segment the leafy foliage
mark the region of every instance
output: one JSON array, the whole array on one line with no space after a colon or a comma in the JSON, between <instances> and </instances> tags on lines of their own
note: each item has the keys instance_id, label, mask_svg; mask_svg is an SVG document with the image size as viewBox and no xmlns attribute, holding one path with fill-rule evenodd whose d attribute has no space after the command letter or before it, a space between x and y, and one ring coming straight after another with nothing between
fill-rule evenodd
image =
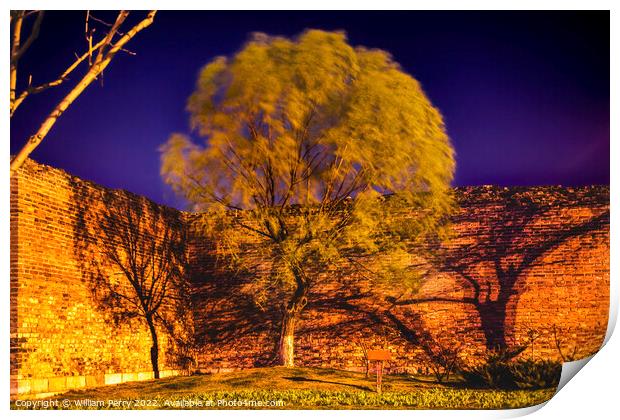
<instances>
[{"instance_id":1,"label":"leafy foliage","mask_svg":"<svg viewBox=\"0 0 620 420\"><path fill-rule=\"evenodd\" d=\"M484 364L469 367L462 370L462 375L465 381L471 386L498 389L539 389L557 387L560 379L562 366L560 363L547 360L533 360L529 359L511 360L507 360L500 355L495 353L488 356Z\"/></svg>"},{"instance_id":2,"label":"leafy foliage","mask_svg":"<svg viewBox=\"0 0 620 420\"><path fill-rule=\"evenodd\" d=\"M516 385L520 389L540 389L544 388L557 387L560 379L562 367L560 363L554 361L546 360L536 361L538 360L520 360L513 363L511 367L512 376Z\"/></svg>"},{"instance_id":3,"label":"leafy foliage","mask_svg":"<svg viewBox=\"0 0 620 420\"><path fill-rule=\"evenodd\" d=\"M195 143L187 136L174 133L162 148L162 176L169 185L205 214L204 228L218 242L219 252L238 268L244 261L239 256L249 242L258 243L273 263L269 276L256 276L258 289L279 291L285 296L276 299L293 319L306 305L308 291L317 280L316 273L344 267L371 272L374 279L403 283L412 290L419 286L420 278L412 267L408 247L440 232L453 205L448 188L454 172L453 152L440 114L428 100L417 81L402 70L387 52L349 46L344 33L308 30L294 40L257 33L235 56L216 58L202 69L194 93L188 101L192 128L206 140L203 146ZM368 266L368 257L382 255Z\"/></svg>"}]
</instances>

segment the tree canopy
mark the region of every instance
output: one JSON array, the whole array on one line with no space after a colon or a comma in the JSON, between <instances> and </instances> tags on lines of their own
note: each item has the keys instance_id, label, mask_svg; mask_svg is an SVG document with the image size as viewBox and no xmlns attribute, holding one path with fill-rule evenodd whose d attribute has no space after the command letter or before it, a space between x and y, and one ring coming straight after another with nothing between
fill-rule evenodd
<instances>
[{"instance_id":1,"label":"tree canopy","mask_svg":"<svg viewBox=\"0 0 620 420\"><path fill-rule=\"evenodd\" d=\"M201 146L182 134L173 134L162 148L161 172L165 181L199 210L205 210L207 232L217 232L222 252L238 257L240 246L250 237L262 243L273 264L270 275L256 275L257 284L278 291L283 312L283 337L286 322L295 318L307 303L308 292L318 280L317 273L342 266L371 270L374 278L416 284L420 283L407 253L412 244L438 232L451 208L450 185L454 170L454 154L440 113L431 103L416 80L402 69L386 51L348 45L345 33L309 30L294 39L256 34L233 57L216 57L201 70L195 91L188 100L192 130L205 141ZM362 260L377 254L385 254L370 265ZM242 217L230 210L244 210Z\"/></svg>"}]
</instances>

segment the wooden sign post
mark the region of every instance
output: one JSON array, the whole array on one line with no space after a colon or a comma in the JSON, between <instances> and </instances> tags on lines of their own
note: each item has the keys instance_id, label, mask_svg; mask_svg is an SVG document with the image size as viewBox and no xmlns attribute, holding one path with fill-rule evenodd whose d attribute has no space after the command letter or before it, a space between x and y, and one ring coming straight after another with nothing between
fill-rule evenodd
<instances>
[{"instance_id":1,"label":"wooden sign post","mask_svg":"<svg viewBox=\"0 0 620 420\"><path fill-rule=\"evenodd\" d=\"M381 394L382 375L383 373L384 362L391 360L391 353L387 350L369 350L367 354L367 358L369 362L375 362L376 374L376 385L377 393Z\"/></svg>"}]
</instances>

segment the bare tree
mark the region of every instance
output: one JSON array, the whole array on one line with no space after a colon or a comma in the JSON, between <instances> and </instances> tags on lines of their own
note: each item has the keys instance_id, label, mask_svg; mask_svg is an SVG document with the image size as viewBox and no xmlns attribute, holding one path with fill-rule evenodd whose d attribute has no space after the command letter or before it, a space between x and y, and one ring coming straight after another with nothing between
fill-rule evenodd
<instances>
[{"instance_id":1,"label":"bare tree","mask_svg":"<svg viewBox=\"0 0 620 420\"><path fill-rule=\"evenodd\" d=\"M11 11L11 27L10 88L10 113L11 117L28 96L40 93L50 88L61 85L68 80L70 75L74 74L82 62L88 64L87 71L47 116L36 131L27 141L20 151L11 159L10 172L11 177L47 135L58 119L84 90L94 81L98 79L117 53L123 51L133 54L123 47L139 32L152 24L156 11L150 11L145 18L125 32L120 31L130 12L124 10L119 12L114 23L110 24L92 16L90 12L86 12L85 29L85 36L87 43L87 49L82 55L77 55L75 60L57 79L38 85L33 85L31 74L28 79L28 86L17 95L17 79L20 60L39 35L41 23L44 15L44 11ZM30 32L23 42L22 28L25 20L29 17L37 15ZM108 28L97 42L94 37L95 32L91 25L91 21L95 22Z\"/></svg>"},{"instance_id":2,"label":"bare tree","mask_svg":"<svg viewBox=\"0 0 620 420\"><path fill-rule=\"evenodd\" d=\"M463 344L456 342L442 342L432 338L430 341L423 341L422 344L423 353L421 359L422 363L427 365L436 379L437 383L443 383L449 381L451 375L458 370L458 365Z\"/></svg>"},{"instance_id":3,"label":"bare tree","mask_svg":"<svg viewBox=\"0 0 620 420\"><path fill-rule=\"evenodd\" d=\"M554 324L553 324L552 328L553 342L563 363L570 362L578 359L577 355L578 349L577 345L574 345L571 347L563 350L564 342L559 336L563 331Z\"/></svg>"},{"instance_id":4,"label":"bare tree","mask_svg":"<svg viewBox=\"0 0 620 420\"><path fill-rule=\"evenodd\" d=\"M184 228L167 212L144 198L133 204L121 193L112 192L104 194L103 198L105 209L98 221L99 247L106 263L112 266L117 274L111 276L108 270L97 267L98 273L95 284L95 290L105 305L114 310L120 318L141 317L148 326L152 341L150 355L154 377L159 379L159 344L157 326L170 327L164 316L163 308L167 305L174 307L187 305L186 301L189 294L185 280L186 269L185 250L186 237Z\"/></svg>"},{"instance_id":5,"label":"bare tree","mask_svg":"<svg viewBox=\"0 0 620 420\"><path fill-rule=\"evenodd\" d=\"M364 363L365 365L365 377L367 378L369 377L370 365L370 361L368 358L368 350L369 350L368 346L364 341L364 340L360 338L353 341L362 349Z\"/></svg>"}]
</instances>

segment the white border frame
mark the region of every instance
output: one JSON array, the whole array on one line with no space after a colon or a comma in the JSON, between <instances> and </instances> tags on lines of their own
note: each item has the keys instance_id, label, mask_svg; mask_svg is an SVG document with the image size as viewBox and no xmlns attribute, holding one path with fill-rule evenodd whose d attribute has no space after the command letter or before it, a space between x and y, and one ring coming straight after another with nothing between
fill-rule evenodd
<instances>
[{"instance_id":1,"label":"white border frame","mask_svg":"<svg viewBox=\"0 0 620 420\"><path fill-rule=\"evenodd\" d=\"M618 31L620 3L616 1L594 0L586 1L566 0L557 2L546 0L497 1L487 0L442 0L424 1L386 0L376 1L360 0L356 1L326 0L302 1L264 0L257 2L234 0L199 3L186 0L165 1L157 0L93 1L57 0L52 4L48 1L22 1L8 0L4 9L5 16L0 22L5 41L0 46L2 57L9 58L9 38L8 10L21 8L32 9L131 9L191 10L204 8L214 10L255 10L259 9L318 10L368 9L397 10L590 10L611 10L611 95L610 112L611 132L610 143L612 161L619 158L618 141L618 78L620 71L618 60ZM245 412L241 414L257 419L283 418L292 414L300 420L324 416L349 419L372 418L378 415L394 418L413 417L422 418L500 418L520 416L536 411L531 418L542 419L571 418L582 419L586 416L597 419L614 418L617 414L618 402L617 389L620 378L620 361L614 356L620 353L618 339L611 336L618 314L618 240L617 217L614 209L611 219L611 303L610 318L605 345L597 355L587 360L588 366L579 374L577 379L571 381L546 404L527 409L490 411L416 411L412 410L396 411L285 411L273 410ZM0 323L0 332L2 337L0 375L3 393L3 410L11 416L27 418L59 416L83 416L85 412L75 411L47 412L9 411L9 404L9 306L2 305L4 309L4 322ZM9 302L8 274L9 270L9 176L0 177L0 231L3 238L2 256L0 260L0 271L7 280L1 290L2 302ZM0 170L6 174L9 170L9 121L7 112L0 122L4 151L0 160ZM239 412L223 410L205 413L200 411L183 411L182 416L217 418L233 418ZM611 205L613 209L620 208L618 195L614 193L620 176L618 168L611 165ZM125 412L89 412L89 416L123 415L135 418L146 415L143 411ZM8 65L0 66L1 80L8 80ZM148 415L163 418L167 415L165 411L156 411ZM5 111L8 107L8 95L5 89Z\"/></svg>"}]
</instances>

